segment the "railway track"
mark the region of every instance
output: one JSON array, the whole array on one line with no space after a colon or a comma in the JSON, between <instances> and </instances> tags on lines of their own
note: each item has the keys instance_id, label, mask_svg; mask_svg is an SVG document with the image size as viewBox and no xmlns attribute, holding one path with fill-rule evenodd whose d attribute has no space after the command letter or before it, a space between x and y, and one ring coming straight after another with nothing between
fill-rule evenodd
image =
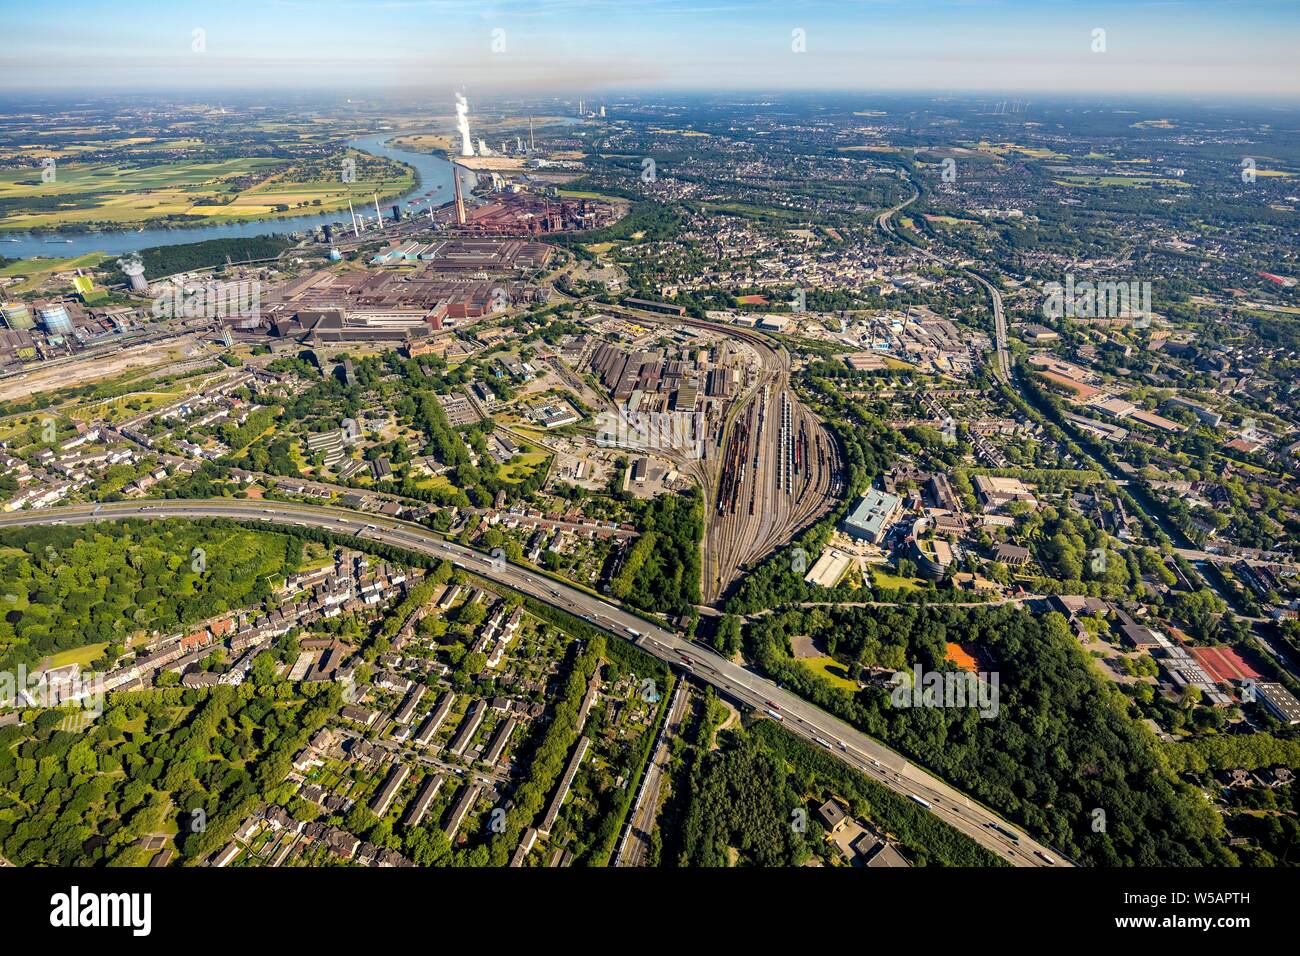
<instances>
[{"instance_id":1,"label":"railway track","mask_svg":"<svg viewBox=\"0 0 1300 956\"><path fill-rule=\"evenodd\" d=\"M790 356L782 346L759 332L691 318L672 319L623 307L611 308L644 323L683 325L713 332L747 344L756 357L759 372L747 389L729 407L716 434L715 452L701 458L677 461L682 472L692 477L704 491L706 525L702 547L702 600L707 604L717 603L746 567L752 566L789 541L834 506L842 466L835 442L823 423L803 405L790 387Z\"/></svg>"}]
</instances>

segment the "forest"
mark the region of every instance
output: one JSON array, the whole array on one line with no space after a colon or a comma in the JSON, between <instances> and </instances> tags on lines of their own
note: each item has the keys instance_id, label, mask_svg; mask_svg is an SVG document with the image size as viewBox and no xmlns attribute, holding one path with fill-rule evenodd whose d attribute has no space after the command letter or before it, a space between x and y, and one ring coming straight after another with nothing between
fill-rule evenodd
<instances>
[{"instance_id":1,"label":"forest","mask_svg":"<svg viewBox=\"0 0 1300 956\"><path fill-rule=\"evenodd\" d=\"M968 792L1077 861L1089 865L1195 865L1232 863L1235 857L1220 845L1224 824L1195 789L1176 778L1162 758L1153 736L1136 722L1124 697L1096 674L1059 614L1036 615L1021 607L965 608L920 606L790 611L752 622L745 632L746 655L772 678L926 766L942 778ZM977 655L983 670L999 674L1000 705L995 716L983 718L974 707L893 707L888 673L918 665L926 672L953 668L945 658L947 641L958 641ZM790 638L804 634L866 682L855 692L835 686L793 657ZM1095 810L1103 810L1104 829L1095 830Z\"/></svg>"},{"instance_id":2,"label":"forest","mask_svg":"<svg viewBox=\"0 0 1300 956\"><path fill-rule=\"evenodd\" d=\"M341 702L338 684L303 684L300 694L274 676L274 655L262 654L244 685L200 691L171 688L114 696L102 717L86 730L74 733L62 728L67 712L53 709L42 712L32 723L0 729L0 838L4 856L17 865L94 866L144 866L152 855L137 842L150 833L172 834L183 862L194 862L227 844L239 824L283 785L294 756Z\"/></svg>"},{"instance_id":3,"label":"forest","mask_svg":"<svg viewBox=\"0 0 1300 956\"><path fill-rule=\"evenodd\" d=\"M122 653L133 634L151 631L170 632L232 609L261 603L302 561L302 541L295 536L171 520L161 523L138 521L107 522L90 527L25 527L0 530L0 594L4 595L6 614L0 622L0 668L35 664L47 655L90 644L107 643L111 658Z\"/></svg>"},{"instance_id":4,"label":"forest","mask_svg":"<svg viewBox=\"0 0 1300 956\"><path fill-rule=\"evenodd\" d=\"M272 235L208 240L194 243L152 247L141 250L139 256L145 268L145 275L151 280L183 272L223 265L229 260L236 263L272 258L294 245L292 240L277 234ZM118 266L116 281L126 282L126 277Z\"/></svg>"},{"instance_id":5,"label":"forest","mask_svg":"<svg viewBox=\"0 0 1300 956\"><path fill-rule=\"evenodd\" d=\"M611 581L611 590L614 596L645 610L662 611L674 614L688 614L700 599L700 566L699 545L703 532L703 506L698 491L687 495L663 495L643 504L636 520L642 533Z\"/></svg>"}]
</instances>

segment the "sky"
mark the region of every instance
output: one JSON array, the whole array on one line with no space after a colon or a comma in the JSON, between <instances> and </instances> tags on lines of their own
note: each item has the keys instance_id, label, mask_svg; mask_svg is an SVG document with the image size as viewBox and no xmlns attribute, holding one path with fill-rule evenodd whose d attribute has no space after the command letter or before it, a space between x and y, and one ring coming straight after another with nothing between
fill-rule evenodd
<instances>
[{"instance_id":1,"label":"sky","mask_svg":"<svg viewBox=\"0 0 1300 956\"><path fill-rule=\"evenodd\" d=\"M0 0L0 89L33 93L339 91L417 94L455 87L495 95L571 95L621 91L866 90L1219 95L1300 98L1300 0L739 0L74 0Z\"/></svg>"}]
</instances>

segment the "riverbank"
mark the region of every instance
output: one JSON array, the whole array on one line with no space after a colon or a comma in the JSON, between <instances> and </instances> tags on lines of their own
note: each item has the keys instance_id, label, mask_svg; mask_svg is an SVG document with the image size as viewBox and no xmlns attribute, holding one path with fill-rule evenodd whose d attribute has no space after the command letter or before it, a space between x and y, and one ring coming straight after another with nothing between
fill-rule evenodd
<instances>
[{"instance_id":1,"label":"riverbank","mask_svg":"<svg viewBox=\"0 0 1300 956\"><path fill-rule=\"evenodd\" d=\"M341 207L305 215L282 215L232 221L170 226L122 231L94 231L20 236L0 235L0 257L12 259L73 258L90 254L121 255L153 247L186 244L221 238L239 238L314 230L324 225L351 226L349 217L340 215ZM398 136L392 133L382 133L349 141L350 148L399 163L412 171L414 186L389 194L380 204L397 205L402 212L418 207L422 211L429 203L436 207L452 201L452 164L441 156L398 148L388 144ZM466 188L473 188L472 184L463 173L462 180Z\"/></svg>"}]
</instances>

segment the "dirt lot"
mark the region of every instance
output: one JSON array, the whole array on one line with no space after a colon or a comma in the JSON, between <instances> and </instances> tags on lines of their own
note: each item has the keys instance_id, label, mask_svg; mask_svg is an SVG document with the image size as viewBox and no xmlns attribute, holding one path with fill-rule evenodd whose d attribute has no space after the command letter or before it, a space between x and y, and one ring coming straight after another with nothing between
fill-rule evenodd
<instances>
[{"instance_id":1,"label":"dirt lot","mask_svg":"<svg viewBox=\"0 0 1300 956\"><path fill-rule=\"evenodd\" d=\"M34 394L87 384L101 379L110 378L131 370L149 367L184 358L196 343L191 339L178 339L162 343L154 343L130 348L87 361L72 360L45 368L37 368L0 381L0 401L20 400Z\"/></svg>"}]
</instances>

